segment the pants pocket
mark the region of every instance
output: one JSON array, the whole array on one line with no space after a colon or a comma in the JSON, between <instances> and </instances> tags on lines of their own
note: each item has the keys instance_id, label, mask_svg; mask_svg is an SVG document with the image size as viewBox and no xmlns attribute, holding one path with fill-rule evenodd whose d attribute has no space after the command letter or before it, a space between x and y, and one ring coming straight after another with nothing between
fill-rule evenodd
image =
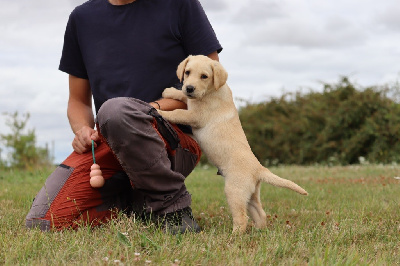
<instances>
[{"instance_id":1,"label":"pants pocket","mask_svg":"<svg viewBox=\"0 0 400 266\"><path fill-rule=\"evenodd\" d=\"M196 165L198 156L197 155L192 153L187 149L183 148L180 146L178 146L175 151L175 155L171 156L170 155L171 164L171 168L173 171L181 173L182 175L186 177L192 172Z\"/></svg>"}]
</instances>

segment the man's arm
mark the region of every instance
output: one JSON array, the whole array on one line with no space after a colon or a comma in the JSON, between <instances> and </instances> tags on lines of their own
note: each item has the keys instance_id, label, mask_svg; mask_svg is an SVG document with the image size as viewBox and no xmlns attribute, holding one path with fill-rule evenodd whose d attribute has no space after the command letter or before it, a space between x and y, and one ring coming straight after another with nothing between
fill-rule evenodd
<instances>
[{"instance_id":1,"label":"man's arm","mask_svg":"<svg viewBox=\"0 0 400 266\"><path fill-rule=\"evenodd\" d=\"M176 100L172 99L165 98L157 100L157 103L151 102L150 104L152 107L166 111L171 111L177 109L185 109L187 108L186 104L181 101ZM217 51L214 51L214 52L208 55L207 56L212 59L218 61L219 61L219 57Z\"/></svg>"},{"instance_id":2,"label":"man's arm","mask_svg":"<svg viewBox=\"0 0 400 266\"><path fill-rule=\"evenodd\" d=\"M78 153L83 153L91 149L91 140L97 140L98 138L97 132L94 129L94 119L92 107L92 97L90 85L88 80L79 78L69 74L69 98L68 103L67 114L71 128L75 135L75 137L72 143L73 149Z\"/></svg>"},{"instance_id":3,"label":"man's arm","mask_svg":"<svg viewBox=\"0 0 400 266\"><path fill-rule=\"evenodd\" d=\"M212 59L216 61L219 61L219 56L217 51L214 51L214 52L208 55L207 56Z\"/></svg>"}]
</instances>

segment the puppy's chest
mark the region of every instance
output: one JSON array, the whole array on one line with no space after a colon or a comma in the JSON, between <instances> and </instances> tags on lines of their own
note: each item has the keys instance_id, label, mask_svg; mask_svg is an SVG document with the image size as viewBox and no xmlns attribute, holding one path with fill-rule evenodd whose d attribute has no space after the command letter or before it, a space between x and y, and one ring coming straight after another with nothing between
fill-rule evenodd
<instances>
[{"instance_id":1,"label":"puppy's chest","mask_svg":"<svg viewBox=\"0 0 400 266\"><path fill-rule=\"evenodd\" d=\"M217 154L223 154L226 146L223 130L219 127L214 124L209 124L201 128L193 129L193 133L202 150L208 157L213 156L220 156Z\"/></svg>"},{"instance_id":2,"label":"puppy's chest","mask_svg":"<svg viewBox=\"0 0 400 266\"><path fill-rule=\"evenodd\" d=\"M205 127L193 129L193 134L200 145L207 145L209 141L213 136L212 136L213 131L211 127L207 126L205 126Z\"/></svg>"},{"instance_id":3,"label":"puppy's chest","mask_svg":"<svg viewBox=\"0 0 400 266\"><path fill-rule=\"evenodd\" d=\"M200 121L200 127L193 129L193 133L198 141L202 142L204 146L205 145L211 145L216 142L223 140L226 135L227 131L231 131L232 123L235 119L235 116L233 112L228 112L224 113L220 112L210 112L207 114L202 114Z\"/></svg>"}]
</instances>

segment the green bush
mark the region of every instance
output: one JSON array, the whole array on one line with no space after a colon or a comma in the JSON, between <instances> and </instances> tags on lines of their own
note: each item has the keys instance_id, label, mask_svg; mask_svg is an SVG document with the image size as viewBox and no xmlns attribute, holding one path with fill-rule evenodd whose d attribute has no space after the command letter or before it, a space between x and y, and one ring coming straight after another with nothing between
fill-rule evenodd
<instances>
[{"instance_id":1,"label":"green bush","mask_svg":"<svg viewBox=\"0 0 400 266\"><path fill-rule=\"evenodd\" d=\"M7 117L6 124L11 131L9 134L0 134L0 143L3 143L5 147L9 150L8 159L3 161L0 156L0 168L6 168L4 167L23 169L33 169L38 167L47 166L52 163L52 159L47 148L38 147L36 144L36 135L34 129L24 130L30 117L29 113L23 114L21 118L17 112L13 113L14 114L4 113Z\"/></svg>"},{"instance_id":2,"label":"green bush","mask_svg":"<svg viewBox=\"0 0 400 266\"><path fill-rule=\"evenodd\" d=\"M267 102L255 104L248 104L239 110L241 121L251 146L258 159L268 165L280 163L287 164L303 164L324 163L347 164L358 163L361 156L370 162L381 163L400 162L400 144L397 140L400 133L400 104L388 96L397 94L398 86L358 88L345 77L336 84L324 84L323 92L311 92L307 94L296 93L286 94L279 98L274 98Z\"/></svg>"}]
</instances>

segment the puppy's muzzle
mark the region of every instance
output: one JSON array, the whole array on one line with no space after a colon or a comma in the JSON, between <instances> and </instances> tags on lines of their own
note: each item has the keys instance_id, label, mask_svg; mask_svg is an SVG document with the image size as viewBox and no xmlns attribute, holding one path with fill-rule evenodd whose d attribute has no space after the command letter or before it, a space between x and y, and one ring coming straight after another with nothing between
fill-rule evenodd
<instances>
[{"instance_id":1,"label":"puppy's muzzle","mask_svg":"<svg viewBox=\"0 0 400 266\"><path fill-rule=\"evenodd\" d=\"M193 94L195 90L195 87L191 85L187 85L186 88L186 95L189 97L193 97Z\"/></svg>"},{"instance_id":2,"label":"puppy's muzzle","mask_svg":"<svg viewBox=\"0 0 400 266\"><path fill-rule=\"evenodd\" d=\"M189 93L193 93L195 89L195 87L191 85L188 85L186 88L186 92Z\"/></svg>"}]
</instances>

